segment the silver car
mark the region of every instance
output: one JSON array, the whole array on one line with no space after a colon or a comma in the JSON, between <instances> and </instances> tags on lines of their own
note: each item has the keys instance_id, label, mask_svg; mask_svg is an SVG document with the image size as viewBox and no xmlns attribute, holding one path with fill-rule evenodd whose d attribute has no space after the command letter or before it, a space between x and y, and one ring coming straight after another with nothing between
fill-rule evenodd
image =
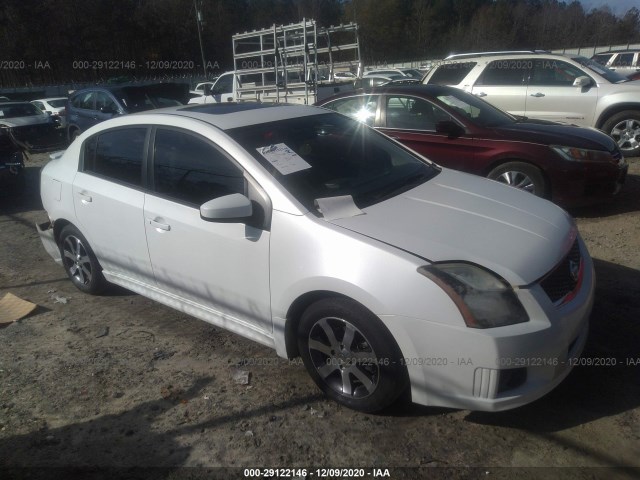
<instances>
[{"instance_id":1,"label":"silver car","mask_svg":"<svg viewBox=\"0 0 640 480\"><path fill-rule=\"evenodd\" d=\"M408 388L415 403L481 410L506 410L533 401L555 387L570 372L586 341L595 283L592 261L570 215L551 203L503 184L437 166L358 121L318 107L253 104L191 105L120 117L89 128L41 171L41 196L50 221L38 226L46 250L59 262L79 290L98 294L108 281L271 347L283 358L301 357L312 378L328 396L353 409L376 412L397 400Z\"/></svg>"}]
</instances>

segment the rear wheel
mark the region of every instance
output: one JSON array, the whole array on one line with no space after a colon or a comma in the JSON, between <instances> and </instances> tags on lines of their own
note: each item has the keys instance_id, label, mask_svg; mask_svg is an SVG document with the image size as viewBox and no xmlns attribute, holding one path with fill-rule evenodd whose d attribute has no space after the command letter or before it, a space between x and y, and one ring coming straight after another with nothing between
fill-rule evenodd
<instances>
[{"instance_id":1,"label":"rear wheel","mask_svg":"<svg viewBox=\"0 0 640 480\"><path fill-rule=\"evenodd\" d=\"M106 281L102 274L101 268L94 254L87 241L77 228L72 225L68 225L62 229L60 236L60 241L59 246L64 268L67 274L75 286L80 290L86 293L96 294L103 290L106 285Z\"/></svg>"},{"instance_id":2,"label":"rear wheel","mask_svg":"<svg viewBox=\"0 0 640 480\"><path fill-rule=\"evenodd\" d=\"M306 309L300 322L298 332L298 347L305 365L310 375L316 383L330 398L353 409L366 412L378 411L394 403L408 387L408 374L402 362L400 350L392 336L377 317L352 300L341 298L331 298L318 301Z\"/></svg>"},{"instance_id":3,"label":"rear wheel","mask_svg":"<svg viewBox=\"0 0 640 480\"><path fill-rule=\"evenodd\" d=\"M640 156L640 112L631 110L618 113L609 118L603 125L603 130L613 138L617 143L624 156L629 157Z\"/></svg>"},{"instance_id":4,"label":"rear wheel","mask_svg":"<svg viewBox=\"0 0 640 480\"><path fill-rule=\"evenodd\" d=\"M497 167L490 172L487 177L488 178L531 193L537 196L545 198L548 197L548 187L542 172L535 166L522 162L508 162Z\"/></svg>"}]
</instances>

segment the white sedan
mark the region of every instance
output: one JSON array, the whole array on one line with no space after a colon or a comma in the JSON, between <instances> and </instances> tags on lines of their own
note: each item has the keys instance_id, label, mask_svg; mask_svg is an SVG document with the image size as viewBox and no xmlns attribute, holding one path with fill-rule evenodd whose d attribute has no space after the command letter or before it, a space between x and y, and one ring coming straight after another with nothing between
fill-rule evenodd
<instances>
[{"instance_id":1,"label":"white sedan","mask_svg":"<svg viewBox=\"0 0 640 480\"><path fill-rule=\"evenodd\" d=\"M595 283L592 261L570 215L551 203L500 183L439 167L359 122L327 110L308 106L226 104L185 106L115 118L88 129L41 170L41 196L50 221L37 226L46 249L62 265L73 283L85 293L99 293L107 283L114 283L199 318L274 348L282 358L301 356L313 380L331 398L356 410L377 411L395 402L408 387L415 403L479 410L501 410L519 406L543 396L565 378L585 345Z\"/></svg>"},{"instance_id":2,"label":"white sedan","mask_svg":"<svg viewBox=\"0 0 640 480\"><path fill-rule=\"evenodd\" d=\"M42 111L59 120L61 127L66 127L66 111L67 97L58 97L54 98L48 98L33 100L30 102Z\"/></svg>"}]
</instances>

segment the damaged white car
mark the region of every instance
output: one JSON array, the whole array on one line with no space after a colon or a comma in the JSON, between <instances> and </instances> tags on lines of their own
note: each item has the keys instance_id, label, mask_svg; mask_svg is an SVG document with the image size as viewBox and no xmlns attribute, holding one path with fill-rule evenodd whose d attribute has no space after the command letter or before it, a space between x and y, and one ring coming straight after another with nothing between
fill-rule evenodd
<instances>
[{"instance_id":1,"label":"damaged white car","mask_svg":"<svg viewBox=\"0 0 640 480\"><path fill-rule=\"evenodd\" d=\"M87 130L41 171L41 196L50 221L38 226L45 247L63 266L72 282L82 291L98 294L107 283L117 284L174 308L274 348L282 358L301 356L313 380L330 398L360 411L377 411L393 403L409 388L413 403L479 410L501 410L519 406L543 396L565 378L586 341L595 281L592 262L570 215L551 203L503 184L439 167L362 123L318 107L277 105L224 104L179 107L113 119Z\"/></svg>"}]
</instances>

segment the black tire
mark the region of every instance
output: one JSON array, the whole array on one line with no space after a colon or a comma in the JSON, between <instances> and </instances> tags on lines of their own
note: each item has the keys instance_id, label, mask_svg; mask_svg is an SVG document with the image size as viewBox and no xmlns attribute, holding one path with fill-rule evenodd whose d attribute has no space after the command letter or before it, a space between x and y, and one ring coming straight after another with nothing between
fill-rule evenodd
<instances>
[{"instance_id":1,"label":"black tire","mask_svg":"<svg viewBox=\"0 0 640 480\"><path fill-rule=\"evenodd\" d=\"M65 271L74 285L80 290L86 293L95 294L99 293L106 287L107 283L102 274L102 270L96 257L86 239L76 227L72 225L67 225L61 231L60 236L59 247Z\"/></svg>"},{"instance_id":2,"label":"black tire","mask_svg":"<svg viewBox=\"0 0 640 480\"><path fill-rule=\"evenodd\" d=\"M633 157L640 156L640 111L634 110L628 110L617 113L606 120L602 128L604 132L611 136L616 142L625 157Z\"/></svg>"},{"instance_id":3,"label":"black tire","mask_svg":"<svg viewBox=\"0 0 640 480\"><path fill-rule=\"evenodd\" d=\"M401 360L401 352L394 339L379 318L354 301L344 298L327 298L310 305L303 314L298 327L298 347L305 366L313 380L324 393L335 401L355 410L366 412L373 412L381 410L391 405L407 390L409 382L407 371Z\"/></svg>"},{"instance_id":4,"label":"black tire","mask_svg":"<svg viewBox=\"0 0 640 480\"><path fill-rule=\"evenodd\" d=\"M540 169L528 163L514 161L502 164L491 171L487 176L488 178L531 193L542 198L548 198L549 194L549 187Z\"/></svg>"}]
</instances>

